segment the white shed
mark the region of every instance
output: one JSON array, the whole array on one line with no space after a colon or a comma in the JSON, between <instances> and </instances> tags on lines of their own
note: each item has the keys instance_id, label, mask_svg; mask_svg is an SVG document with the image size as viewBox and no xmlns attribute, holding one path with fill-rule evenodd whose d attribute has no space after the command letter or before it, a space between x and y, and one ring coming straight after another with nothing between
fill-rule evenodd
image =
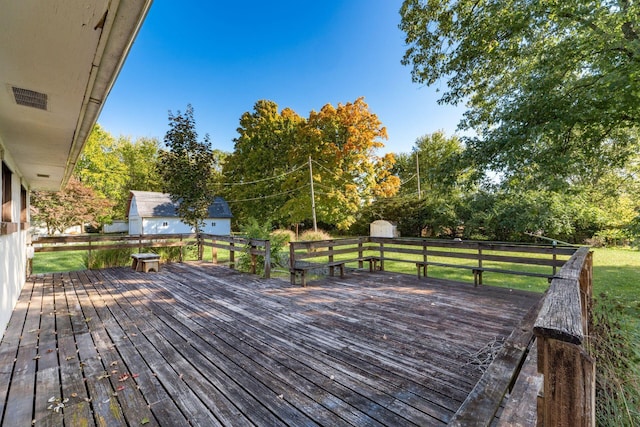
<instances>
[{"instance_id":1,"label":"white shed","mask_svg":"<svg viewBox=\"0 0 640 427\"><path fill-rule=\"evenodd\" d=\"M176 209L178 205L172 201L169 194L164 193L140 191L130 191L128 208L129 234L134 235L169 234L186 234L196 232L193 228L180 220ZM209 214L204 223L203 232L216 235L228 235L232 232L230 223L232 215L227 202L221 197L215 197L209 208Z\"/></svg>"},{"instance_id":2,"label":"white shed","mask_svg":"<svg viewBox=\"0 0 640 427\"><path fill-rule=\"evenodd\" d=\"M370 237L386 237L390 238L399 237L399 234L397 230L397 226L395 224L385 220L376 220L370 224Z\"/></svg>"}]
</instances>

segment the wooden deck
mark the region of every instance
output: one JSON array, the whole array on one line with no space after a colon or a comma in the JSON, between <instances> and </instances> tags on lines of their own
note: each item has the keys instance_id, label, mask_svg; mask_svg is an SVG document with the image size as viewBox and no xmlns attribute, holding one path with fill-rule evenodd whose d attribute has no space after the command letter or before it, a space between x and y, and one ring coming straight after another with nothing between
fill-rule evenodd
<instances>
[{"instance_id":1,"label":"wooden deck","mask_svg":"<svg viewBox=\"0 0 640 427\"><path fill-rule=\"evenodd\" d=\"M121 268L37 276L27 282L0 347L0 418L2 426L77 425L139 426L228 425L425 426L446 424L483 374L477 363L508 335L540 295L498 288L483 287L385 272L349 272L345 279L334 278L310 283L307 288L293 287L283 280L259 278L212 264L163 264L160 273L143 273Z\"/></svg>"}]
</instances>

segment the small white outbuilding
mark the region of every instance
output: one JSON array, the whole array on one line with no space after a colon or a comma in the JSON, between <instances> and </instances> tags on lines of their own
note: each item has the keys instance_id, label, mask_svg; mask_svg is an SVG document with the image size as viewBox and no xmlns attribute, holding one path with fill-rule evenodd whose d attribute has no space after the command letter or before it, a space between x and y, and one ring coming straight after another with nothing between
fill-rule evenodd
<instances>
[{"instance_id":1,"label":"small white outbuilding","mask_svg":"<svg viewBox=\"0 0 640 427\"><path fill-rule=\"evenodd\" d=\"M375 220L370 225L370 237L383 237L392 238L399 237L399 234L397 230L397 225L391 222L384 220Z\"/></svg>"},{"instance_id":2,"label":"small white outbuilding","mask_svg":"<svg viewBox=\"0 0 640 427\"><path fill-rule=\"evenodd\" d=\"M128 206L129 234L134 235L175 234L186 234L196 232L193 228L181 221L177 213L178 204L172 201L169 194L156 192L138 191L130 191ZM203 232L216 235L230 235L232 214L226 201L221 197L215 197L209 208L209 213L204 222Z\"/></svg>"}]
</instances>

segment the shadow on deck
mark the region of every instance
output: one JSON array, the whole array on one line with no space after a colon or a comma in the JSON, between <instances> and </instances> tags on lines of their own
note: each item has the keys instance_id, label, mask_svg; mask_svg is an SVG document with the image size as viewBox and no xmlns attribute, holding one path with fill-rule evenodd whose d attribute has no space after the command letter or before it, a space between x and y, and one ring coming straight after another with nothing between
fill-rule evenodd
<instances>
[{"instance_id":1,"label":"shadow on deck","mask_svg":"<svg viewBox=\"0 0 640 427\"><path fill-rule=\"evenodd\" d=\"M419 280L414 276L385 272L350 272L345 279L335 278L314 282L304 289L276 279L263 279L206 263L164 264L160 273L142 273L123 268L34 276L27 282L0 347L0 418L3 426L54 425L286 425L425 426L446 424L474 388L490 359L531 307L538 303L542 295L501 288L481 287L430 278Z\"/></svg>"}]
</instances>

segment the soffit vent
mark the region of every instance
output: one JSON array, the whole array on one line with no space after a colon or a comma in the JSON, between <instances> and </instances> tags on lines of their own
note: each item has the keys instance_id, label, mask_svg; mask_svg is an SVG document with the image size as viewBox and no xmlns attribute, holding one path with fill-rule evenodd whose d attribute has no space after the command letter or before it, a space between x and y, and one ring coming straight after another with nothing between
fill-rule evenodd
<instances>
[{"instance_id":1,"label":"soffit vent","mask_svg":"<svg viewBox=\"0 0 640 427\"><path fill-rule=\"evenodd\" d=\"M35 108L43 110L47 110L47 95L42 93L22 88L12 87L13 92L16 103L19 105Z\"/></svg>"}]
</instances>

